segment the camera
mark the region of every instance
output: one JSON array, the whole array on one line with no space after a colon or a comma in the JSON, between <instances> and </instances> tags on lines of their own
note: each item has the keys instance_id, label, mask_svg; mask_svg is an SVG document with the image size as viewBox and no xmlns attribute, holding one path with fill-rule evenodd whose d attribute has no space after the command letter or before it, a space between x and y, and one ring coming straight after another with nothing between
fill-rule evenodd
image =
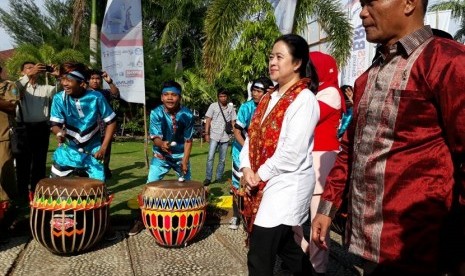
<instances>
[{"instance_id":1,"label":"camera","mask_svg":"<svg viewBox=\"0 0 465 276\"><path fill-rule=\"evenodd\" d=\"M46 65L45 68L46 72L50 72L51 73L55 71L53 67L49 65Z\"/></svg>"}]
</instances>

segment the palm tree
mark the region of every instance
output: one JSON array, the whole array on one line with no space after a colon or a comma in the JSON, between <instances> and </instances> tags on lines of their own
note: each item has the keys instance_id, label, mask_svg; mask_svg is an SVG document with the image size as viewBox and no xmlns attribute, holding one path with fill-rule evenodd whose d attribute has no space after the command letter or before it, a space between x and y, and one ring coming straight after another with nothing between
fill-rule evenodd
<instances>
[{"instance_id":1,"label":"palm tree","mask_svg":"<svg viewBox=\"0 0 465 276\"><path fill-rule=\"evenodd\" d=\"M207 11L204 30L205 34L205 41L203 51L203 61L207 76L211 81L216 73L221 71L222 67L222 61L228 56L241 33L244 22L253 21L257 14L261 12L271 12L271 4L266 0L212 0ZM328 35L329 49L340 65L344 65L350 53L352 38L352 28L346 14L341 10L339 1L329 0L299 0L296 7L293 33L301 33L307 24L308 18L312 17L317 19L324 30Z\"/></svg>"},{"instance_id":2,"label":"palm tree","mask_svg":"<svg viewBox=\"0 0 465 276\"><path fill-rule=\"evenodd\" d=\"M465 43L465 1L463 0L452 0L450 1L444 2L436 4L431 6L430 11L434 11L451 10L452 12L451 14L453 18L459 19L460 21L460 26L458 30L454 35L454 39L459 41L463 43Z\"/></svg>"},{"instance_id":3,"label":"palm tree","mask_svg":"<svg viewBox=\"0 0 465 276\"><path fill-rule=\"evenodd\" d=\"M15 52L11 58L7 60L6 67L12 79L19 77L19 73L21 66L23 62L30 61L38 63L49 64L60 64L67 61L81 62L85 63L85 58L82 52L72 49L65 49L58 51L53 47L51 45L45 44L40 47L38 47L32 44L20 44L15 50Z\"/></svg>"},{"instance_id":4,"label":"palm tree","mask_svg":"<svg viewBox=\"0 0 465 276\"><path fill-rule=\"evenodd\" d=\"M176 63L175 68L175 73L181 73L184 67L183 60L189 59L195 63L196 56L200 57L200 53L202 46L201 42L203 23L208 1L204 0L151 0L145 7L153 11L151 15L152 19L158 21L155 25L161 28L161 32L157 38L159 46L166 49L167 52L172 52Z\"/></svg>"}]
</instances>

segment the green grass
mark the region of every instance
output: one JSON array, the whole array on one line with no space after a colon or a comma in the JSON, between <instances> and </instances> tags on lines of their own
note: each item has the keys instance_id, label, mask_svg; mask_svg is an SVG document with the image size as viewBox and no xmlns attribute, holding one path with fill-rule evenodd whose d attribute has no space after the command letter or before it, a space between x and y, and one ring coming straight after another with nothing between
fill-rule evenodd
<instances>
[{"instance_id":1,"label":"green grass","mask_svg":"<svg viewBox=\"0 0 465 276\"><path fill-rule=\"evenodd\" d=\"M126 141L128 142L115 141L112 145L112 150L110 166L113 176L111 179L107 180L107 188L114 193L114 198L111 207L111 211L112 219L119 219L116 217L124 217L120 219L127 219L127 216L131 216L131 211L126 204L128 200L137 196L141 191L147 179L148 169L145 164L144 145L143 141ZM192 180L202 182L205 177L205 168L209 145L206 143L201 144L200 141L194 141L190 162L191 166ZM230 185L228 181L231 177L231 149L229 147L223 179L218 183L210 184L210 198L212 201L216 197L229 194ZM51 157L57 145L56 139L51 137L48 157L47 174L50 172L51 161ZM176 174L171 170L163 179L177 179ZM218 153L215 157L214 174L217 167ZM151 145L149 145L148 152L151 153ZM149 162L152 156L149 153Z\"/></svg>"}]
</instances>

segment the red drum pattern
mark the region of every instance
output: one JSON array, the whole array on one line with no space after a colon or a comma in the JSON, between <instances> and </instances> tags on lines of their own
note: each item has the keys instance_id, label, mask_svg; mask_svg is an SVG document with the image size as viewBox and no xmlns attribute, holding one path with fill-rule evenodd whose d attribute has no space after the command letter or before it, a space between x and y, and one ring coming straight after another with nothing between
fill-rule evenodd
<instances>
[{"instance_id":1,"label":"red drum pattern","mask_svg":"<svg viewBox=\"0 0 465 276\"><path fill-rule=\"evenodd\" d=\"M112 197L108 195L104 183L97 180L86 178L50 178L46 179L42 179L37 185L31 204L30 226L33 237L37 241L50 251L56 254L70 254L86 250L88 249L101 239L106 230L109 219L109 204L111 203Z\"/></svg>"},{"instance_id":2,"label":"red drum pattern","mask_svg":"<svg viewBox=\"0 0 465 276\"><path fill-rule=\"evenodd\" d=\"M204 223L206 216L206 210L207 202L204 188L202 184L194 181L179 182L175 180L168 180L149 183L144 188L139 198L139 202L142 213L142 219L146 228L155 239L157 244L169 247L175 247L184 246L199 233Z\"/></svg>"}]
</instances>

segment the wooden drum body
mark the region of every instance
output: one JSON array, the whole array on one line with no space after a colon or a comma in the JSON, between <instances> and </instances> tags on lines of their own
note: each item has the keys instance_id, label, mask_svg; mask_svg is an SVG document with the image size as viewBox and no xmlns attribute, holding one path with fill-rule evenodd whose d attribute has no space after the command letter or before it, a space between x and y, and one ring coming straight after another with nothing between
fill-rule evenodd
<instances>
[{"instance_id":1,"label":"wooden drum body","mask_svg":"<svg viewBox=\"0 0 465 276\"><path fill-rule=\"evenodd\" d=\"M48 178L40 180L37 186L31 204L30 226L33 237L50 251L57 254L71 254L88 249L101 239L105 232L109 221L109 205L112 199L107 193L106 188L103 182L94 179L84 178Z\"/></svg>"},{"instance_id":2,"label":"wooden drum body","mask_svg":"<svg viewBox=\"0 0 465 276\"><path fill-rule=\"evenodd\" d=\"M175 247L184 246L200 232L206 217L206 210L207 202L203 185L199 182L191 181L180 182L176 180L166 180L149 183L145 186L139 199L139 202L142 213L142 219L146 227L159 245L170 247Z\"/></svg>"}]
</instances>

